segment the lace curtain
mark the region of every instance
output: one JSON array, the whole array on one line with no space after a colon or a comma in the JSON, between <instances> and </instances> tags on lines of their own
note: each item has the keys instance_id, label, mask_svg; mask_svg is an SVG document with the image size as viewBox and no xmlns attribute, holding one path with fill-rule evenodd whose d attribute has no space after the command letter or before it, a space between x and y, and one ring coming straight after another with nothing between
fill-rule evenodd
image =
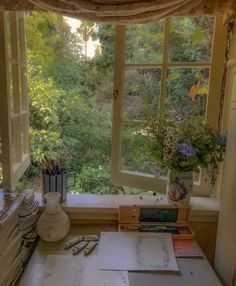
<instances>
[{"instance_id":1,"label":"lace curtain","mask_svg":"<svg viewBox=\"0 0 236 286\"><path fill-rule=\"evenodd\" d=\"M67 16L78 18L82 20L89 20L97 22L120 24L135 23L141 23L155 20L172 15L189 15L212 14L212 15L221 14L224 16L224 22L226 23L236 18L236 0L154 0L149 0L99 0L19 0L0 0L0 10L21 10L28 11L32 10L37 11L52 11L61 13Z\"/></svg>"}]
</instances>

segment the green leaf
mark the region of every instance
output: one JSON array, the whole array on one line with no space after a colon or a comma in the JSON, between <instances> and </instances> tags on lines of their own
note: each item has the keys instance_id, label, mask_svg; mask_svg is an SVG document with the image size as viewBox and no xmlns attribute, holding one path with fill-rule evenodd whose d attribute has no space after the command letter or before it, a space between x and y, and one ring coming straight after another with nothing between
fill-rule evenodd
<instances>
[{"instance_id":1,"label":"green leaf","mask_svg":"<svg viewBox=\"0 0 236 286\"><path fill-rule=\"evenodd\" d=\"M194 31L192 37L192 43L196 45L203 41L204 37L204 34L201 28L202 27L197 26Z\"/></svg>"}]
</instances>

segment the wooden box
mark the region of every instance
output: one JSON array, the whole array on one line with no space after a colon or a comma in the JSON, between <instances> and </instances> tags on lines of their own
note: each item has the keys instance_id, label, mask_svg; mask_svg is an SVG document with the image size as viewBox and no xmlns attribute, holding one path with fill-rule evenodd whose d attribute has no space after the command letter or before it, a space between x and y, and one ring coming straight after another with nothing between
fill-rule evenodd
<instances>
[{"instance_id":1,"label":"wooden box","mask_svg":"<svg viewBox=\"0 0 236 286\"><path fill-rule=\"evenodd\" d=\"M133 206L119 206L119 212L118 225L119 231L152 232L158 232L171 233L173 239L194 239L194 234L188 223L189 211L190 209L187 207L180 208L167 205L139 206L135 205Z\"/></svg>"}]
</instances>

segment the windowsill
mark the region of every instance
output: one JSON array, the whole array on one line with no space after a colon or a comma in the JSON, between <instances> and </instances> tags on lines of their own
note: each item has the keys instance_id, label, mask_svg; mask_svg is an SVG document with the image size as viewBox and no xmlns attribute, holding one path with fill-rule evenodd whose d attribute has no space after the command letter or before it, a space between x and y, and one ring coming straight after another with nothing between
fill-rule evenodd
<instances>
[{"instance_id":1,"label":"windowsill","mask_svg":"<svg viewBox=\"0 0 236 286\"><path fill-rule=\"evenodd\" d=\"M101 223L110 222L117 223L118 219L118 207L121 205L150 205L167 204L165 196L148 196L128 195L130 196L122 195L103 195L81 194L67 194L67 201L61 204L62 207L66 212L74 223L78 222L85 223ZM193 222L197 222L201 221L206 222L217 222L219 209L219 203L216 199L207 197L193 197L191 200L191 209L190 214L189 221ZM41 207L43 206L41 193L36 193L36 199L40 201Z\"/></svg>"}]
</instances>

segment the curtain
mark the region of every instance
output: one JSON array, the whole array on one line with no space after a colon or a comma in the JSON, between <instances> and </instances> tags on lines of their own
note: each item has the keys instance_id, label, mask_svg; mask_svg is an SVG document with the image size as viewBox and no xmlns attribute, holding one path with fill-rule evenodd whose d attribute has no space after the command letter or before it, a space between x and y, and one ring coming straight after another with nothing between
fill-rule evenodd
<instances>
[{"instance_id":1,"label":"curtain","mask_svg":"<svg viewBox=\"0 0 236 286\"><path fill-rule=\"evenodd\" d=\"M98 22L118 24L139 23L156 20L167 16L211 14L213 15L220 14L224 15L224 22L226 23L236 18L236 0L154 0L104 0L19 0L0 0L0 10L49 11L58 12L71 17Z\"/></svg>"}]
</instances>

